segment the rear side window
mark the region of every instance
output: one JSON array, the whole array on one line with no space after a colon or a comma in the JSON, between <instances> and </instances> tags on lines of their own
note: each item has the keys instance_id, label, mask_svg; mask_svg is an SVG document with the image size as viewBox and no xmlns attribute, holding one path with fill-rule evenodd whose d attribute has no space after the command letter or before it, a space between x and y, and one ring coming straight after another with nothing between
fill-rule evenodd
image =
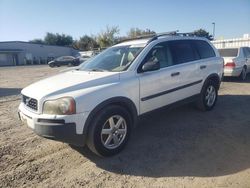
<instances>
[{"instance_id":1,"label":"rear side window","mask_svg":"<svg viewBox=\"0 0 250 188\"><path fill-rule=\"evenodd\" d=\"M190 40L181 40L177 41L169 41L169 48L172 55L173 63L176 64L180 64L188 62L197 60L199 59L199 55L198 55L196 50L194 49L192 44Z\"/></svg>"},{"instance_id":2,"label":"rear side window","mask_svg":"<svg viewBox=\"0 0 250 188\"><path fill-rule=\"evenodd\" d=\"M193 41L195 48L196 46L196 49L198 52L202 60L203 59L213 57L215 57L216 56L214 51L212 47L205 41L199 40L195 40Z\"/></svg>"},{"instance_id":3,"label":"rear side window","mask_svg":"<svg viewBox=\"0 0 250 188\"><path fill-rule=\"evenodd\" d=\"M244 56L246 57L250 57L250 48L246 48L248 47L244 48L243 47Z\"/></svg>"},{"instance_id":4,"label":"rear side window","mask_svg":"<svg viewBox=\"0 0 250 188\"><path fill-rule=\"evenodd\" d=\"M219 49L219 52L222 57L236 57L238 54L238 48L232 48L230 49Z\"/></svg>"}]
</instances>

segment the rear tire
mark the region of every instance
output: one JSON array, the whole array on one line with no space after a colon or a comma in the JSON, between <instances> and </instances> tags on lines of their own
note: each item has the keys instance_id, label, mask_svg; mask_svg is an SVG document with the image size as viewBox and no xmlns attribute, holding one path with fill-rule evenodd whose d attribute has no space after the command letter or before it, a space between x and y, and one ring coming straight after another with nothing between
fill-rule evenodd
<instances>
[{"instance_id":1,"label":"rear tire","mask_svg":"<svg viewBox=\"0 0 250 188\"><path fill-rule=\"evenodd\" d=\"M247 76L247 68L244 66L240 75L240 79L241 81L245 81Z\"/></svg>"},{"instance_id":2,"label":"rear tire","mask_svg":"<svg viewBox=\"0 0 250 188\"><path fill-rule=\"evenodd\" d=\"M132 123L131 117L127 110L120 106L116 105L112 105L104 108L96 114L95 119L92 121L90 129L88 133L88 137L87 144L90 150L98 155L103 156L111 156L116 154L120 152L125 146L127 142L130 134Z\"/></svg>"},{"instance_id":3,"label":"rear tire","mask_svg":"<svg viewBox=\"0 0 250 188\"><path fill-rule=\"evenodd\" d=\"M203 111L208 111L212 110L216 103L218 95L218 88L216 84L213 80L208 80L203 86L202 90L200 94L200 97L196 104L197 108Z\"/></svg>"}]
</instances>

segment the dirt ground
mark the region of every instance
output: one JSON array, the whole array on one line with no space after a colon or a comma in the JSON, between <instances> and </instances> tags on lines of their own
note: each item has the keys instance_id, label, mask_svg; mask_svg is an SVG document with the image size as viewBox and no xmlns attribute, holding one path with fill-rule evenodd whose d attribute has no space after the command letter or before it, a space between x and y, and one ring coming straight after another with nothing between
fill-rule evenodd
<instances>
[{"instance_id":1,"label":"dirt ground","mask_svg":"<svg viewBox=\"0 0 250 188\"><path fill-rule=\"evenodd\" d=\"M22 88L42 78L55 74L64 68L50 68L46 66L30 66L26 67L0 67L0 187L82 187L154 187L184 188L219 187L245 188L250 187L250 74L247 81L243 83L235 79L228 79L222 83L217 105L214 110L207 112L201 112L194 109L190 104L170 110L162 110L144 118L135 130L125 150L116 156L108 158L100 158L93 154L86 148L76 148L63 143L48 140L35 135L32 131L18 120L17 109L20 102L19 94Z\"/></svg>"}]
</instances>

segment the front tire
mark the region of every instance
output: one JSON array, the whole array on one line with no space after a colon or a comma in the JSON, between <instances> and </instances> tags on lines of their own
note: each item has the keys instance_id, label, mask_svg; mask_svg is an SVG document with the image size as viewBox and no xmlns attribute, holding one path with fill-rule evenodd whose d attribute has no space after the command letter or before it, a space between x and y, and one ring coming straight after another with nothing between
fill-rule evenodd
<instances>
[{"instance_id":1,"label":"front tire","mask_svg":"<svg viewBox=\"0 0 250 188\"><path fill-rule=\"evenodd\" d=\"M51 67L52 69L55 65L52 63L48 65Z\"/></svg>"},{"instance_id":2,"label":"front tire","mask_svg":"<svg viewBox=\"0 0 250 188\"><path fill-rule=\"evenodd\" d=\"M111 156L116 154L120 152L125 146L128 140L130 134L132 123L131 117L127 110L120 106L116 105L106 107L95 115L96 118L92 121L90 129L88 133L88 139L87 144L90 150L98 155L103 156Z\"/></svg>"},{"instance_id":3,"label":"front tire","mask_svg":"<svg viewBox=\"0 0 250 188\"><path fill-rule=\"evenodd\" d=\"M197 100L197 105L198 109L202 110L203 111L208 111L212 110L216 103L218 95L218 88L216 84L213 80L208 80L204 85L200 94L200 97L198 101Z\"/></svg>"}]
</instances>

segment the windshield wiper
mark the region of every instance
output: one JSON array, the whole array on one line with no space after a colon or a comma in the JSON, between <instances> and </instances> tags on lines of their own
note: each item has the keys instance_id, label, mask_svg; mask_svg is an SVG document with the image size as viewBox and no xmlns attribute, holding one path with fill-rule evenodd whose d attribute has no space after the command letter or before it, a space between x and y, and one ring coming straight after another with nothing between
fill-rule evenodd
<instances>
[{"instance_id":1,"label":"windshield wiper","mask_svg":"<svg viewBox=\"0 0 250 188\"><path fill-rule=\"evenodd\" d=\"M100 72L107 72L107 70L96 68L92 68L94 69L90 69L87 71Z\"/></svg>"}]
</instances>

